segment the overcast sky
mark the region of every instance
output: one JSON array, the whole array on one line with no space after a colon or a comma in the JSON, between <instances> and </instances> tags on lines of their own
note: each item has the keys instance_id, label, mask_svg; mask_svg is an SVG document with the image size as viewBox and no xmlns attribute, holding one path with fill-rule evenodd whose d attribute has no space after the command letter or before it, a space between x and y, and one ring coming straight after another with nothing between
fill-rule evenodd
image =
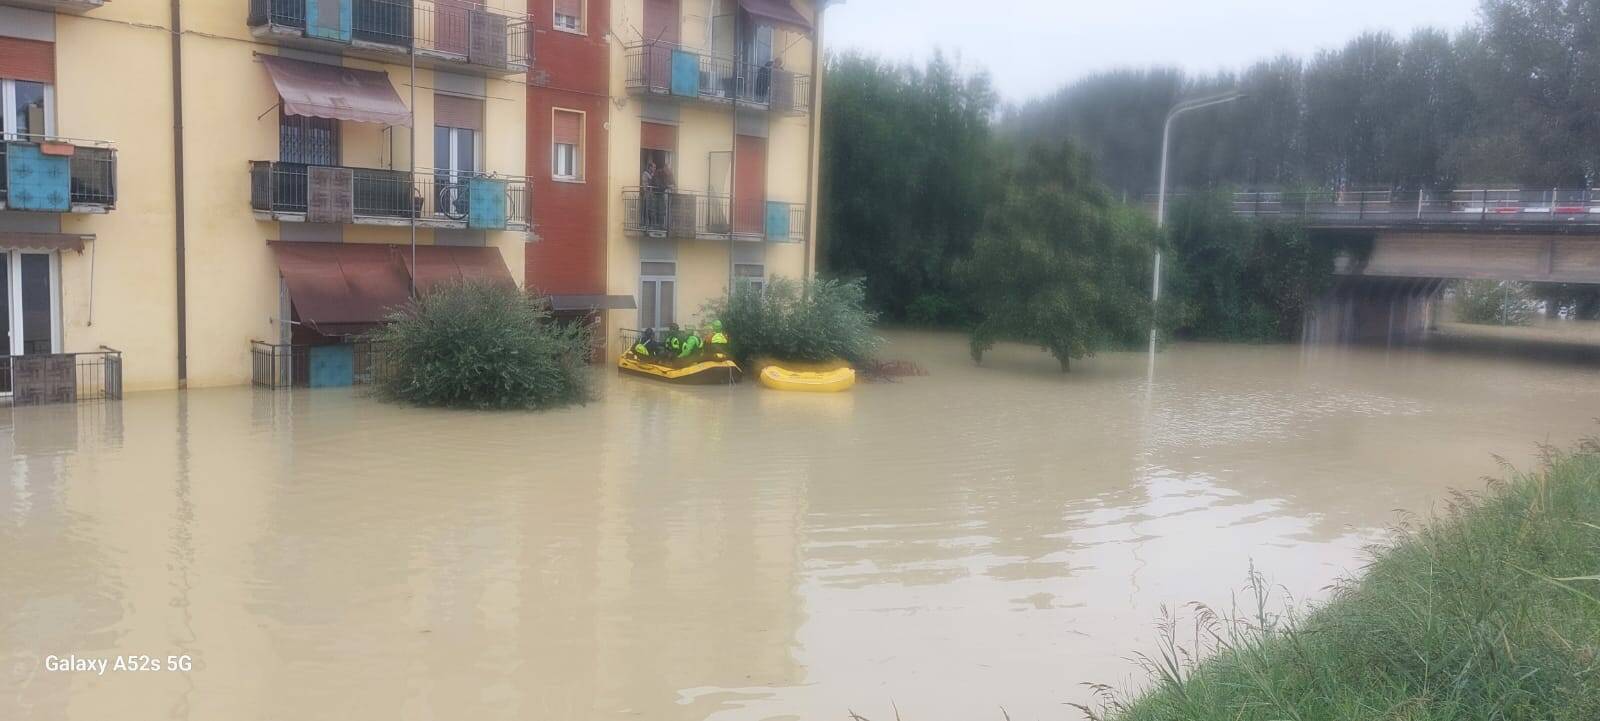
<instances>
[{"instance_id":1,"label":"overcast sky","mask_svg":"<svg viewBox=\"0 0 1600 721\"><path fill-rule=\"evenodd\" d=\"M1198 72L1238 68L1258 59L1286 52L1307 56L1319 49L1336 47L1365 30L1388 30L1402 36L1415 28L1430 26L1455 31L1472 20L1479 0L847 0L828 9L826 42L830 48L866 49L894 59L924 59L935 47L958 52L966 65L988 68L1005 100L1018 101L1047 93L1072 80L1097 70L1121 66L1171 65Z\"/></svg>"}]
</instances>

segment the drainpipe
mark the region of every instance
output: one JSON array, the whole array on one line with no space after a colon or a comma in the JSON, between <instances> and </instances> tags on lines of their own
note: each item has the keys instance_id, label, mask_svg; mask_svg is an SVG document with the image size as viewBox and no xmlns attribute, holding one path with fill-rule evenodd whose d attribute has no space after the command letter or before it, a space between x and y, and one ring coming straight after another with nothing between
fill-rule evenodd
<instances>
[{"instance_id":1,"label":"drainpipe","mask_svg":"<svg viewBox=\"0 0 1600 721\"><path fill-rule=\"evenodd\" d=\"M823 27L825 12L830 4L839 0L818 0L816 7L811 70L810 131L808 139L808 159L807 209L805 245L804 277L810 279L815 273L817 242L816 238L819 213L816 203L818 194L817 188L820 162L818 154L821 130L821 72L823 68L821 61L823 42Z\"/></svg>"},{"instance_id":2,"label":"drainpipe","mask_svg":"<svg viewBox=\"0 0 1600 721\"><path fill-rule=\"evenodd\" d=\"M174 153L173 157L175 204L175 253L177 337L176 341L177 381L179 390L187 388L187 316L185 175L182 66L182 45L181 0L170 0L172 97Z\"/></svg>"}]
</instances>

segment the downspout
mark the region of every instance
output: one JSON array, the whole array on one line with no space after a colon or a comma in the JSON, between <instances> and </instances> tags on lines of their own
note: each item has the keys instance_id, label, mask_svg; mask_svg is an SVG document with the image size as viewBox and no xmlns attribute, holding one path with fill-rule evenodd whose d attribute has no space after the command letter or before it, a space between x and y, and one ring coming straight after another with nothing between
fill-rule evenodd
<instances>
[{"instance_id":1,"label":"downspout","mask_svg":"<svg viewBox=\"0 0 1600 721\"><path fill-rule=\"evenodd\" d=\"M170 0L172 97L174 153L173 157L175 204L175 277L177 336L176 343L178 389L187 389L187 295L186 272L186 218L183 101L181 0Z\"/></svg>"},{"instance_id":2,"label":"downspout","mask_svg":"<svg viewBox=\"0 0 1600 721\"><path fill-rule=\"evenodd\" d=\"M728 193L729 205L728 261L727 270L727 297L732 298L735 291L735 264L738 209L738 193L737 189L738 177L738 128L740 95L748 86L740 87L749 81L748 77L741 83L741 73L748 73L748 68L742 67L742 30L740 20L743 13L742 7L735 3L733 29L733 49L734 91L732 100L730 160Z\"/></svg>"},{"instance_id":3,"label":"downspout","mask_svg":"<svg viewBox=\"0 0 1600 721\"><path fill-rule=\"evenodd\" d=\"M809 279L815 275L817 244L816 237L819 213L816 203L820 168L818 149L821 131L822 65L820 60L823 46L823 22L830 0L818 0L815 13L815 25L811 63L811 76L812 82L809 120L811 124L808 140L807 227L805 238L804 278Z\"/></svg>"}]
</instances>

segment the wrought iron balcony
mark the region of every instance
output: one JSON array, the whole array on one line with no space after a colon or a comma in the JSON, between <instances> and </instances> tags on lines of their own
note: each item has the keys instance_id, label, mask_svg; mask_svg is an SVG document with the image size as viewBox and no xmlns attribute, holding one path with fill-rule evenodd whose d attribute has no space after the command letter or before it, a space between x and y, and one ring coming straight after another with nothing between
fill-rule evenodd
<instances>
[{"instance_id":1,"label":"wrought iron balcony","mask_svg":"<svg viewBox=\"0 0 1600 721\"><path fill-rule=\"evenodd\" d=\"M787 115L806 115L810 109L811 78L807 75L791 72L772 63L756 64L736 60L730 57L673 43L652 41L626 47L626 85L630 92L668 98L753 107Z\"/></svg>"},{"instance_id":2,"label":"wrought iron balcony","mask_svg":"<svg viewBox=\"0 0 1600 721\"><path fill-rule=\"evenodd\" d=\"M623 215L625 233L664 238L736 239L754 241L801 242L805 240L808 222L807 205L755 198L748 199L688 191L649 191L634 187L623 189Z\"/></svg>"},{"instance_id":3,"label":"wrought iron balcony","mask_svg":"<svg viewBox=\"0 0 1600 721\"><path fill-rule=\"evenodd\" d=\"M105 213L114 208L117 196L116 179L117 158L115 149L109 143L38 136L13 136L14 139L0 141L0 210L69 213Z\"/></svg>"},{"instance_id":4,"label":"wrought iron balcony","mask_svg":"<svg viewBox=\"0 0 1600 721\"><path fill-rule=\"evenodd\" d=\"M419 227L494 230L528 230L531 226L531 186L525 177L420 169L415 174L402 170L324 166L254 160L250 166L252 207L258 219L291 222L326 222L371 225L408 226L414 221Z\"/></svg>"},{"instance_id":5,"label":"wrought iron balcony","mask_svg":"<svg viewBox=\"0 0 1600 721\"><path fill-rule=\"evenodd\" d=\"M105 0L0 0L0 6L10 6L41 10L74 13L80 13L99 8L104 5Z\"/></svg>"},{"instance_id":6,"label":"wrought iron balcony","mask_svg":"<svg viewBox=\"0 0 1600 721\"><path fill-rule=\"evenodd\" d=\"M287 44L325 50L336 49L385 61L414 52L419 63L427 67L494 74L515 74L527 71L531 56L533 32L525 14L490 8L473 0L249 0L248 23L257 37L271 38Z\"/></svg>"}]
</instances>

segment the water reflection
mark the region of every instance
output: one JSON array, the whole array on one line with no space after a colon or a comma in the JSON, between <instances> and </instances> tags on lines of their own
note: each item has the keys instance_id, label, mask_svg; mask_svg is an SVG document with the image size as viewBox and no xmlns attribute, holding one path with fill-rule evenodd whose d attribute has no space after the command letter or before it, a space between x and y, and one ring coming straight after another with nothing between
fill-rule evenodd
<instances>
[{"instance_id":1,"label":"water reflection","mask_svg":"<svg viewBox=\"0 0 1600 721\"><path fill-rule=\"evenodd\" d=\"M738 388L681 389L601 373L603 401L550 414L456 413L398 408L340 391L269 393L241 389L134 395L121 403L0 410L0 542L14 561L0 565L0 718L396 718L727 719L836 717L851 707L871 717L948 718L991 717L1002 703L1015 717L1060 717L1086 681L1122 681L1163 603L1228 602L1252 561L1296 595L1311 596L1347 568L1398 508L1423 510L1446 489L1495 470L1491 452L1527 460L1538 442L1563 442L1588 432L1600 392L1587 368L1363 349L1305 354L1297 349L1183 345L1162 356L1152 384L1141 355L1099 357L1062 376L1052 360L1028 349L1002 348L979 370L958 337L900 334L890 352L926 364L934 375L817 398ZM194 672L95 676L44 673L41 658L50 654L192 654Z\"/></svg>"}]
</instances>

